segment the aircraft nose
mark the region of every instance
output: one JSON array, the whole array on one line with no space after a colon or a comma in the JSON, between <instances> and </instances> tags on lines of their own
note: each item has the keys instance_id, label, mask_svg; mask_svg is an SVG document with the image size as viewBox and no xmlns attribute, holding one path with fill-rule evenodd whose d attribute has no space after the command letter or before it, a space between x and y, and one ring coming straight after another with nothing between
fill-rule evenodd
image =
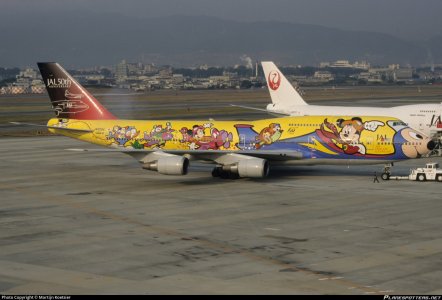
<instances>
[{"instance_id":1,"label":"aircraft nose","mask_svg":"<svg viewBox=\"0 0 442 300\"><path fill-rule=\"evenodd\" d=\"M432 151L436 147L436 143L432 140L430 140L427 145L428 150Z\"/></svg>"}]
</instances>

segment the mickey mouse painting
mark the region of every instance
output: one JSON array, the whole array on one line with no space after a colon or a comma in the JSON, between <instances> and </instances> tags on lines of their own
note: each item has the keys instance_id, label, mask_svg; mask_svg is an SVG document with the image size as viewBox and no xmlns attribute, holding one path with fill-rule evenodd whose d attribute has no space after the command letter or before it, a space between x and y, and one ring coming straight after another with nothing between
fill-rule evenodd
<instances>
[{"instance_id":1,"label":"mickey mouse painting","mask_svg":"<svg viewBox=\"0 0 442 300\"><path fill-rule=\"evenodd\" d=\"M364 155L366 154L366 148L360 141L362 131L366 130L374 132L379 127L384 125L384 123L379 121L372 121L362 122L362 119L358 117L353 117L352 119L348 120L341 119L337 120L337 126L325 119L317 133L323 140L325 142L330 146L339 144L343 152L350 155L358 153ZM342 129L339 132L338 128Z\"/></svg>"}]
</instances>

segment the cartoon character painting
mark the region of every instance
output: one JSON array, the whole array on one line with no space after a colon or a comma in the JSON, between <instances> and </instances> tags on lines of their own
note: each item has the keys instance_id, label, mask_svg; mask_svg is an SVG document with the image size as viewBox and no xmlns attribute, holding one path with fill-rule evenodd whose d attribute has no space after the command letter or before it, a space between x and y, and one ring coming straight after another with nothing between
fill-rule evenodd
<instances>
[{"instance_id":1,"label":"cartoon character painting","mask_svg":"<svg viewBox=\"0 0 442 300\"><path fill-rule=\"evenodd\" d=\"M217 150L223 147L227 149L230 148L230 142L232 141L233 137L232 133L224 130L219 130L216 128L214 128L212 123L206 123L202 125L194 125L192 129L188 129L187 127L183 127L180 131L183 137L181 141L183 143L189 143L189 149L196 150Z\"/></svg>"},{"instance_id":2,"label":"cartoon character painting","mask_svg":"<svg viewBox=\"0 0 442 300\"><path fill-rule=\"evenodd\" d=\"M144 147L147 148L162 148L166 143L168 141L173 139L173 132L176 132L175 131L172 127L170 122L167 122L165 127L164 129L162 125L154 125L152 130L149 132L145 131L144 134L144 139L146 142L144 143Z\"/></svg>"},{"instance_id":3,"label":"cartoon character painting","mask_svg":"<svg viewBox=\"0 0 442 300\"><path fill-rule=\"evenodd\" d=\"M259 134L255 139L256 140L255 147L256 149L260 149L263 145L269 145L277 141L281 137L283 130L281 130L281 128L280 124L276 123L271 123L269 126L262 129Z\"/></svg>"},{"instance_id":4,"label":"cartoon character painting","mask_svg":"<svg viewBox=\"0 0 442 300\"><path fill-rule=\"evenodd\" d=\"M59 119L57 124L53 125L55 127L66 128L68 123L68 119Z\"/></svg>"},{"instance_id":5,"label":"cartoon character painting","mask_svg":"<svg viewBox=\"0 0 442 300\"><path fill-rule=\"evenodd\" d=\"M279 124L273 123L257 132L253 129L254 125L244 124L238 124L234 125L238 133L238 142L236 146L241 150L254 151L265 150L269 151L276 150L288 150L300 153L302 157L316 159L321 158L364 159L369 158L383 160L396 160L420 157L433 147L431 139L408 127L402 122L397 120L382 122L376 119L365 121L358 117L339 119L335 122L329 122L327 118L316 129L308 130L304 134L294 137L281 139L283 130ZM304 130L303 126L298 130Z\"/></svg>"},{"instance_id":6,"label":"cartoon character painting","mask_svg":"<svg viewBox=\"0 0 442 300\"><path fill-rule=\"evenodd\" d=\"M384 125L384 123L379 121L372 121L362 122L362 118L355 117L350 120L339 119L337 122L337 126L325 119L323 123L316 132L322 141L331 147L337 150L339 149L346 154L352 155L358 153L364 155L366 154L366 148L360 141L361 133L365 130L374 132L379 127Z\"/></svg>"},{"instance_id":7,"label":"cartoon character painting","mask_svg":"<svg viewBox=\"0 0 442 300\"><path fill-rule=\"evenodd\" d=\"M269 147L274 144L280 139L283 132L280 124L276 123L271 123L266 127L265 127L258 132L253 129L253 125L243 124L238 124L234 125L237 130L239 137L240 141L236 145L239 149L246 150L256 150L264 148Z\"/></svg>"},{"instance_id":8,"label":"cartoon character painting","mask_svg":"<svg viewBox=\"0 0 442 300\"><path fill-rule=\"evenodd\" d=\"M418 158L427 153L429 148L433 148L434 145L431 145L432 141L431 139L408 127L403 123L395 121L388 121L387 124L397 132L394 137L394 143L401 145L396 148L396 152L400 155L410 158Z\"/></svg>"},{"instance_id":9,"label":"cartoon character painting","mask_svg":"<svg viewBox=\"0 0 442 300\"><path fill-rule=\"evenodd\" d=\"M131 126L119 127L121 126L115 125L112 130L109 130L108 134L108 138L109 140L113 140L115 145L122 146L126 146L127 143L135 138L139 135L139 132L135 127Z\"/></svg>"}]
</instances>

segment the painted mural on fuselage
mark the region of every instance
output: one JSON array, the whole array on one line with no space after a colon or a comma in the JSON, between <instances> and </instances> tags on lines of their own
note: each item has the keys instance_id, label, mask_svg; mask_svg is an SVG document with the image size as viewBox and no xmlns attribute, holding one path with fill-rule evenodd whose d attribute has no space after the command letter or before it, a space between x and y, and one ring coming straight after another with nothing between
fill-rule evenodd
<instances>
[{"instance_id":1,"label":"painted mural on fuselage","mask_svg":"<svg viewBox=\"0 0 442 300\"><path fill-rule=\"evenodd\" d=\"M106 146L153 150L157 149L174 150L210 150L251 151L280 150L301 152L304 158L365 159L397 160L420 157L425 151L429 139L420 135L397 119L386 117L368 117L307 116L303 117L287 117L246 122L234 121L192 121L170 120L147 121L131 120L97 120L51 119L47 125L52 126L94 130L92 133L63 133L93 143Z\"/></svg>"}]
</instances>

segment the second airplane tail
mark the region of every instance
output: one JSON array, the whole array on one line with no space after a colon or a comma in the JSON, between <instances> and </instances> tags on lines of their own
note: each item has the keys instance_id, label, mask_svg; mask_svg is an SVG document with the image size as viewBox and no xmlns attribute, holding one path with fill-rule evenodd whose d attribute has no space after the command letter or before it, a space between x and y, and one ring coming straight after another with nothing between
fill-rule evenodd
<instances>
[{"instance_id":1,"label":"second airplane tail","mask_svg":"<svg viewBox=\"0 0 442 300\"><path fill-rule=\"evenodd\" d=\"M89 120L117 119L114 115L107 110L104 106L84 88L69 74L58 63L50 62L46 62L42 63L37 63L51 101L56 114L58 118Z\"/></svg>"},{"instance_id":2,"label":"second airplane tail","mask_svg":"<svg viewBox=\"0 0 442 300\"><path fill-rule=\"evenodd\" d=\"M271 95L272 103L281 107L286 107L296 105L308 105L301 96L292 85L285 77L273 62L262 62L262 65L270 94Z\"/></svg>"}]
</instances>

